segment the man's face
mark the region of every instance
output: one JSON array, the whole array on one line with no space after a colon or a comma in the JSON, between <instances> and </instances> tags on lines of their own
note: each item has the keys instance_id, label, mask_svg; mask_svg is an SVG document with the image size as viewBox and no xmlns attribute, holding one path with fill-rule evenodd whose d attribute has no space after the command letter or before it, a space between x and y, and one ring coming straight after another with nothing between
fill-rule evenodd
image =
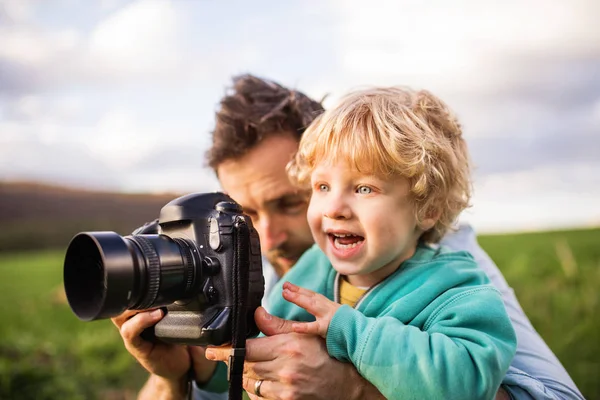
<instances>
[{"instance_id":1,"label":"man's face","mask_svg":"<svg viewBox=\"0 0 600 400\"><path fill-rule=\"evenodd\" d=\"M244 156L237 159L223 162L216 170L223 190L239 203L251 218L254 226L259 233L262 252L281 276L291 268L302 254L314 243L306 217L308 199L307 195L296 188L289 181L285 168L298 148L298 143L291 135L277 134L268 137Z\"/></svg>"}]
</instances>

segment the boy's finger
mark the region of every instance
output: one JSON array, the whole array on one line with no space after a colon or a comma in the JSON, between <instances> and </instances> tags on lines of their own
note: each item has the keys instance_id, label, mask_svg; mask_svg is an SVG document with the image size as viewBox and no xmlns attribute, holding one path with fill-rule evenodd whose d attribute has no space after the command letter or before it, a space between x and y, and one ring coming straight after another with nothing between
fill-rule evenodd
<instances>
[{"instance_id":1,"label":"boy's finger","mask_svg":"<svg viewBox=\"0 0 600 400\"><path fill-rule=\"evenodd\" d=\"M321 295L313 291L296 285L291 283L292 282L285 282L283 286L284 289L287 289L293 292L304 295L308 297L316 296L320 296Z\"/></svg>"},{"instance_id":2,"label":"boy's finger","mask_svg":"<svg viewBox=\"0 0 600 400\"><path fill-rule=\"evenodd\" d=\"M304 308L307 311L316 317L319 317L323 313L325 309L319 301L317 296L307 296L298 292L293 292L288 289L284 289L282 293L283 297L288 301L293 303L300 307Z\"/></svg>"},{"instance_id":3,"label":"boy's finger","mask_svg":"<svg viewBox=\"0 0 600 400\"><path fill-rule=\"evenodd\" d=\"M320 326L318 322L312 322L308 323L295 323L292 325L292 329L297 333L302 333L319 335L322 333L318 331L320 330Z\"/></svg>"}]
</instances>

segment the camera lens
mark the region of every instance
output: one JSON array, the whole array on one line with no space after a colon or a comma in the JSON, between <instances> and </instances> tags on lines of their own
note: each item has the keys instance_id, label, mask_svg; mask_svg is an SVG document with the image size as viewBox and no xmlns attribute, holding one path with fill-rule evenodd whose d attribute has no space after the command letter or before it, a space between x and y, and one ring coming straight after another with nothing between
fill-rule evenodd
<instances>
[{"instance_id":1,"label":"camera lens","mask_svg":"<svg viewBox=\"0 0 600 400\"><path fill-rule=\"evenodd\" d=\"M67 299L74 313L81 319L87 321L117 316L127 309L144 309L163 306L193 294L196 280L199 279L201 256L191 242L162 235L140 235L123 237L113 232L85 232L77 235L72 239L67 250L64 266L64 282Z\"/></svg>"}]
</instances>

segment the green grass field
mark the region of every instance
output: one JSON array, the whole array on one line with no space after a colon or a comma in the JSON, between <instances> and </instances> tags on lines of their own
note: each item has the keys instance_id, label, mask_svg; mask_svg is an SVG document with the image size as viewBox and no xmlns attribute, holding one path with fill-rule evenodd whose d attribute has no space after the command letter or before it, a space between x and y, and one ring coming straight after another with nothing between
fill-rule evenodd
<instances>
[{"instance_id":1,"label":"green grass field","mask_svg":"<svg viewBox=\"0 0 600 400\"><path fill-rule=\"evenodd\" d=\"M0 399L91 399L95 398L126 399L133 398L147 376L124 349L117 331L108 320L84 324L76 319L66 304L62 292L62 270L63 252L0 253ZM598 288L600 288L600 229L481 237L480 242L500 267L508 281L515 290L523 307L534 325L565 366L585 396L590 399L600 399L600 321Z\"/></svg>"},{"instance_id":2,"label":"green grass field","mask_svg":"<svg viewBox=\"0 0 600 400\"><path fill-rule=\"evenodd\" d=\"M65 302L62 290L62 252L31 252L0 255L0 372L0 399L132 399L147 375L125 350L116 329L109 320L83 323L74 316Z\"/></svg>"},{"instance_id":3,"label":"green grass field","mask_svg":"<svg viewBox=\"0 0 600 400\"><path fill-rule=\"evenodd\" d=\"M600 399L600 294L600 229L538 233L514 235L484 236L479 239L480 243L497 264L516 293L521 304L534 326L563 364L587 399Z\"/></svg>"}]
</instances>

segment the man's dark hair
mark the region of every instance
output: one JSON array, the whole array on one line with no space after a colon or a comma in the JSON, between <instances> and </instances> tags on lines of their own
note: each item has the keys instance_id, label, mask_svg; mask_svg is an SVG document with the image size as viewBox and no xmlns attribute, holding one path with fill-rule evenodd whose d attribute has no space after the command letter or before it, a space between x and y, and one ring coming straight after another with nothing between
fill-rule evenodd
<instances>
[{"instance_id":1,"label":"man's dark hair","mask_svg":"<svg viewBox=\"0 0 600 400\"><path fill-rule=\"evenodd\" d=\"M273 134L291 134L299 140L307 126L319 115L324 111L321 103L313 100L300 92L286 88L272 81L262 79L248 74L234 77L232 91L221 100L220 107L216 114L216 124L212 136L212 145L206 154L207 163L216 172L219 165L225 161L242 156L257 145L267 136Z\"/></svg>"}]
</instances>

